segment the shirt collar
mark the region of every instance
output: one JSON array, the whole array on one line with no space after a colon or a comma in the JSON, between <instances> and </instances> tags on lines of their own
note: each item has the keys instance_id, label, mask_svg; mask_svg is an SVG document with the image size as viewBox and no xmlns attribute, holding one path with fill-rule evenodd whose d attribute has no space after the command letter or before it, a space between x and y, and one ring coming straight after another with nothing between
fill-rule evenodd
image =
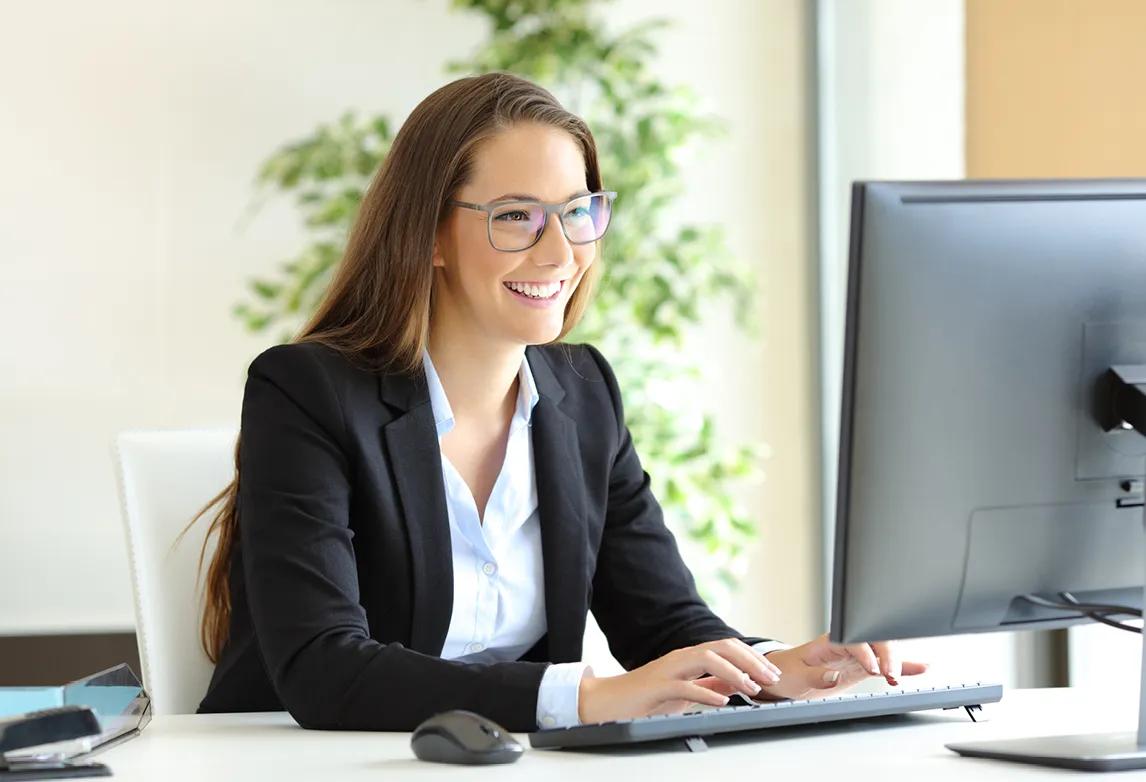
<instances>
[{"instance_id":1,"label":"shirt collar","mask_svg":"<svg viewBox=\"0 0 1146 782\"><path fill-rule=\"evenodd\" d=\"M423 366L426 376L431 406L439 439L453 429L455 422L453 411L427 349L424 348L422 356ZM523 354L522 361L518 376L519 380L518 398L511 427L523 424L527 425L531 422L532 412L539 399L539 393L527 357Z\"/></svg>"}]
</instances>

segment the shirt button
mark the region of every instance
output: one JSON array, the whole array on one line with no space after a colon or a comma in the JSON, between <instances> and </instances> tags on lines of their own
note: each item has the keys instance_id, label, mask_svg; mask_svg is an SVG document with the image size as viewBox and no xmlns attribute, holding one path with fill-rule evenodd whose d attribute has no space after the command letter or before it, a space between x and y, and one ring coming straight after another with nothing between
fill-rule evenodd
<instances>
[{"instance_id":1,"label":"shirt button","mask_svg":"<svg viewBox=\"0 0 1146 782\"><path fill-rule=\"evenodd\" d=\"M555 726L556 722L555 718L551 716L547 715L542 718L542 725L547 728Z\"/></svg>"},{"instance_id":2,"label":"shirt button","mask_svg":"<svg viewBox=\"0 0 1146 782\"><path fill-rule=\"evenodd\" d=\"M479 652L484 649L484 645L479 642L473 642L467 645L468 651L473 652Z\"/></svg>"},{"instance_id":3,"label":"shirt button","mask_svg":"<svg viewBox=\"0 0 1146 782\"><path fill-rule=\"evenodd\" d=\"M482 571L487 575L493 575L496 570L496 565L491 562L486 562L483 566Z\"/></svg>"}]
</instances>

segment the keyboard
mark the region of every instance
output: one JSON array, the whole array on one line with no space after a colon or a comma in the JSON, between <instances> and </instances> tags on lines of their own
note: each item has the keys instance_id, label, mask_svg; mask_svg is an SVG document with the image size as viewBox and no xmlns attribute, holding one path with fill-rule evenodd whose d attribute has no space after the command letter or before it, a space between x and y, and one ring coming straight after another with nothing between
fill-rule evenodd
<instances>
[{"instance_id":1,"label":"keyboard","mask_svg":"<svg viewBox=\"0 0 1146 782\"><path fill-rule=\"evenodd\" d=\"M735 696L743 705L731 705L688 712L539 730L528 734L532 748L563 748L627 744L678 738L683 739L690 750L698 751L706 748L702 737L722 733L877 717L925 710L965 708L972 719L983 704L1002 700L1003 685L977 682L947 686L854 694L803 700L792 700L756 703Z\"/></svg>"}]
</instances>

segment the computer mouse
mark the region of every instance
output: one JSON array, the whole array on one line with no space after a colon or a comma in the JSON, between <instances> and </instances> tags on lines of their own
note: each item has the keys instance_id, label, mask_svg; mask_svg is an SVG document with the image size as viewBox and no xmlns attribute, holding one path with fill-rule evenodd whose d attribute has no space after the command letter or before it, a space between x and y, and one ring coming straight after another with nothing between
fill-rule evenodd
<instances>
[{"instance_id":1,"label":"computer mouse","mask_svg":"<svg viewBox=\"0 0 1146 782\"><path fill-rule=\"evenodd\" d=\"M470 765L511 763L519 759L523 753L523 747L502 726L479 714L465 710L452 710L437 714L423 721L414 731L411 738L411 746L417 758L424 761Z\"/></svg>"}]
</instances>

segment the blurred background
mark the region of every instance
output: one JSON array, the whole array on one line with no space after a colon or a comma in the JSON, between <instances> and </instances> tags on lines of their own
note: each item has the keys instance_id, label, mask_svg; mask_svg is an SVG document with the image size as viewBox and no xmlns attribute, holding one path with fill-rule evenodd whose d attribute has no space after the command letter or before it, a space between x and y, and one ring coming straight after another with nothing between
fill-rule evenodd
<instances>
[{"instance_id":1,"label":"blurred background","mask_svg":"<svg viewBox=\"0 0 1146 782\"><path fill-rule=\"evenodd\" d=\"M710 0L702 10L687 0L199 0L0 2L0 330L0 636L0 684L57 683L126 660L138 671L131 587L111 446L121 430L237 427L247 365L262 350L285 339L325 279L315 245L336 240L350 218L364 172L330 163L349 150L383 156L387 140L422 97L462 74L495 63L547 85L609 145L603 177L620 192L616 218L630 227L606 238L605 261L614 282L583 332L618 363L636 441L689 563L714 607L740 631L799 643L827 630L850 181L857 179L1146 176L1145 2L1123 0ZM995 679L1011 686L1135 686L1139 640L1096 626L1073 630L909 641L941 680ZM624 309L610 297L622 280L661 293ZM674 382L649 382L637 354ZM659 242L637 251L636 229L654 232ZM599 48L559 32L590 29ZM586 654L606 655L601 638L590 638ZM665 426L672 428L668 447L654 442Z\"/></svg>"}]
</instances>

